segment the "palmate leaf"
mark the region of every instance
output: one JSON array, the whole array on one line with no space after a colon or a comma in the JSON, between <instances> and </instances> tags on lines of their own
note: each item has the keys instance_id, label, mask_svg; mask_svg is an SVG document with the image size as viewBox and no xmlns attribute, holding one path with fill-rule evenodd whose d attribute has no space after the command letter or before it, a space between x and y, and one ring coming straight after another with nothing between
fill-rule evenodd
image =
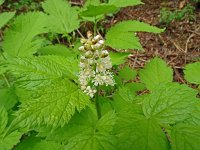
<instances>
[{"instance_id":1,"label":"palmate leaf","mask_svg":"<svg viewBox=\"0 0 200 150\"><path fill-rule=\"evenodd\" d=\"M64 0L46 0L43 4L42 6L46 13L50 14L49 15L48 20L49 18L49 23L48 28L49 28L51 32L63 34L66 34L71 32L79 27L80 20L78 18L78 13L75 8L71 7L69 3Z\"/></svg>"},{"instance_id":2,"label":"palmate leaf","mask_svg":"<svg viewBox=\"0 0 200 150\"><path fill-rule=\"evenodd\" d=\"M171 136L172 144L172 150L198 150L200 146L200 126L196 126L183 124L179 124L175 126L174 126L172 130Z\"/></svg>"},{"instance_id":3,"label":"palmate leaf","mask_svg":"<svg viewBox=\"0 0 200 150\"><path fill-rule=\"evenodd\" d=\"M80 112L83 109L90 103L89 97L83 93L82 92L77 85L67 79L62 79L64 80L58 80L57 82L50 85L37 90L38 97L32 98L30 100L26 101L21 105L19 110L16 114L17 118L14 122L21 122L23 127L24 126L45 125L50 126L55 128L64 126L71 118L74 114L76 109ZM12 130L12 125L11 128Z\"/></svg>"},{"instance_id":4,"label":"palmate leaf","mask_svg":"<svg viewBox=\"0 0 200 150\"><path fill-rule=\"evenodd\" d=\"M16 150L63 150L61 144L59 144L53 141L48 141L40 139L42 138L34 137L28 137L19 144L18 145L15 149Z\"/></svg>"},{"instance_id":5,"label":"palmate leaf","mask_svg":"<svg viewBox=\"0 0 200 150\"><path fill-rule=\"evenodd\" d=\"M118 142L118 147L116 147L120 150L128 150L132 149L145 150L168 150L169 148L169 144L167 139L164 133L157 122L155 120L151 119L147 119L143 116L132 113L128 113L124 113L119 115L119 119L117 120L116 125L115 131L120 142Z\"/></svg>"},{"instance_id":6,"label":"palmate leaf","mask_svg":"<svg viewBox=\"0 0 200 150\"><path fill-rule=\"evenodd\" d=\"M158 85L161 83L167 83L172 82L173 78L173 70L169 67L167 65L162 59L156 57L156 58L150 60L150 62L145 65L144 69L142 69L139 71L139 75L142 82L145 83L146 87L150 90L152 90Z\"/></svg>"},{"instance_id":7,"label":"palmate leaf","mask_svg":"<svg viewBox=\"0 0 200 150\"><path fill-rule=\"evenodd\" d=\"M138 38L133 34L136 32L147 32L156 33L160 33L164 31L164 29L160 29L158 28L142 22L136 21L124 21L119 23L118 23L114 26L110 28L108 32L106 34L106 45L116 49L136 49L141 50L142 48Z\"/></svg>"},{"instance_id":8,"label":"palmate leaf","mask_svg":"<svg viewBox=\"0 0 200 150\"><path fill-rule=\"evenodd\" d=\"M132 68L128 67L130 66L125 66L124 68L119 71L119 75L122 79L127 80L132 80L136 77L137 73L137 71Z\"/></svg>"},{"instance_id":9,"label":"palmate leaf","mask_svg":"<svg viewBox=\"0 0 200 150\"><path fill-rule=\"evenodd\" d=\"M2 28L11 18L13 18L15 14L15 12L5 12L0 14L0 28ZM1 2L0 2L1 3ZM1 4L0 5L1 5Z\"/></svg>"},{"instance_id":10,"label":"palmate leaf","mask_svg":"<svg viewBox=\"0 0 200 150\"><path fill-rule=\"evenodd\" d=\"M37 88L41 86L46 86L48 85L59 78L68 77L75 80L77 79L76 73L77 73L78 64L76 60L70 59L60 56L40 56L42 57L18 58L9 59L7 64L6 65L8 69L17 79L17 84L24 88L28 89L32 89Z\"/></svg>"},{"instance_id":11,"label":"palmate leaf","mask_svg":"<svg viewBox=\"0 0 200 150\"><path fill-rule=\"evenodd\" d=\"M149 118L153 118L164 124L174 124L178 122L183 121L186 119L188 119L195 109L195 105L197 104L198 100L196 96L198 92L195 90L190 88L185 85L180 85L176 83L167 83L169 84L164 84L157 87L155 91L145 97L143 105L143 111L146 117Z\"/></svg>"},{"instance_id":12,"label":"palmate leaf","mask_svg":"<svg viewBox=\"0 0 200 150\"><path fill-rule=\"evenodd\" d=\"M144 4L140 1L142 0L109 0L109 4L114 5L117 7L123 7L132 6L142 4Z\"/></svg>"},{"instance_id":13,"label":"palmate leaf","mask_svg":"<svg viewBox=\"0 0 200 150\"><path fill-rule=\"evenodd\" d=\"M1 106L0 109L0 150L9 150L13 148L15 144L16 145L18 143L21 136L21 133L17 131L11 132L10 134L6 135L4 135L4 130L5 132L8 121L8 116L7 112L5 108Z\"/></svg>"},{"instance_id":14,"label":"palmate leaf","mask_svg":"<svg viewBox=\"0 0 200 150\"><path fill-rule=\"evenodd\" d=\"M40 12L28 12L30 13L23 14L17 17L14 23L10 29L6 32L3 44L3 49L5 53L11 56L30 56L36 52L38 48L40 48L43 41L42 39L35 37L38 35L46 32L45 25L46 27L46 15Z\"/></svg>"},{"instance_id":15,"label":"palmate leaf","mask_svg":"<svg viewBox=\"0 0 200 150\"><path fill-rule=\"evenodd\" d=\"M100 15L104 15L110 13L115 12L118 8L113 5L103 4L96 6L95 5L91 5L87 6L87 10L86 10L80 13L82 14L79 14L83 17L95 17Z\"/></svg>"},{"instance_id":16,"label":"palmate leaf","mask_svg":"<svg viewBox=\"0 0 200 150\"><path fill-rule=\"evenodd\" d=\"M109 52L110 57L111 59L112 65L118 65L122 64L126 62L126 58L129 57L127 56L131 54L127 52L122 53L116 52Z\"/></svg>"},{"instance_id":17,"label":"palmate leaf","mask_svg":"<svg viewBox=\"0 0 200 150\"><path fill-rule=\"evenodd\" d=\"M200 62L195 62L197 63L194 63L186 65L184 72L185 76L185 79L189 82L195 84L200 84Z\"/></svg>"},{"instance_id":18,"label":"palmate leaf","mask_svg":"<svg viewBox=\"0 0 200 150\"><path fill-rule=\"evenodd\" d=\"M94 112L88 111L84 111L84 116L88 116L84 118L86 119L79 119L82 121L74 122L74 126L75 124L76 128L73 128L79 131L77 134L70 138L67 145L66 144L65 150L112 150L116 150L116 143L117 141L115 136L110 133L113 131L113 126L115 125L116 119L116 114L113 112L109 112L103 116L102 117L101 119L97 121L97 116L92 113ZM91 116L94 119L91 123L90 119ZM85 124L85 130L83 127L82 129L82 124ZM69 131L71 131L71 128L69 128ZM83 130L79 130L79 128L81 129Z\"/></svg>"}]
</instances>

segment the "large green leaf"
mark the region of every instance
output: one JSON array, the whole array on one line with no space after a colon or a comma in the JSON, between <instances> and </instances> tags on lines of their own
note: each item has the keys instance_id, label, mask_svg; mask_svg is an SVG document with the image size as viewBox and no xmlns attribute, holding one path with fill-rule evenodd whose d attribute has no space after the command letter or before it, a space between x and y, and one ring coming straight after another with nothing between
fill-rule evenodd
<instances>
[{"instance_id":1,"label":"large green leaf","mask_svg":"<svg viewBox=\"0 0 200 150\"><path fill-rule=\"evenodd\" d=\"M46 32L45 25L46 27L46 15L40 12L28 12L30 13L23 14L17 17L14 23L10 29L6 32L3 44L3 49L5 53L11 56L30 56L35 53L36 53L37 49L40 48L43 41L41 38L36 38L36 36L42 33Z\"/></svg>"},{"instance_id":2,"label":"large green leaf","mask_svg":"<svg viewBox=\"0 0 200 150\"><path fill-rule=\"evenodd\" d=\"M41 140L41 138L33 137L29 137L27 138L20 143L15 149L16 150L63 150L61 146L62 145L57 143L53 141L51 141Z\"/></svg>"},{"instance_id":3,"label":"large green leaf","mask_svg":"<svg viewBox=\"0 0 200 150\"><path fill-rule=\"evenodd\" d=\"M197 63L194 63L186 65L184 72L185 76L185 79L189 82L195 84L200 84L200 62L195 62Z\"/></svg>"},{"instance_id":4,"label":"large green leaf","mask_svg":"<svg viewBox=\"0 0 200 150\"><path fill-rule=\"evenodd\" d=\"M15 124L15 122L19 123L21 122L23 127L24 126L45 125L53 127L58 127L63 126L67 123L68 123L71 118L74 114L77 109L79 112L86 107L90 102L89 97L83 93L82 92L76 84L66 79L64 79L45 87L44 87L36 91L36 92L38 96L36 96L23 103L22 104L16 114L17 118L14 122L13 124ZM11 129L14 128L11 124Z\"/></svg>"},{"instance_id":5,"label":"large green leaf","mask_svg":"<svg viewBox=\"0 0 200 150\"><path fill-rule=\"evenodd\" d=\"M200 126L196 126L181 124L174 126L172 130L172 135L171 139L172 141L172 150L198 150L200 147Z\"/></svg>"},{"instance_id":6,"label":"large green leaf","mask_svg":"<svg viewBox=\"0 0 200 150\"><path fill-rule=\"evenodd\" d=\"M0 28L2 28L11 18L13 18L15 14L15 12L5 12L0 14ZM0 2L1 3L1 2ZM1 5L1 4L0 5Z\"/></svg>"},{"instance_id":7,"label":"large green leaf","mask_svg":"<svg viewBox=\"0 0 200 150\"><path fill-rule=\"evenodd\" d=\"M157 122L156 121L151 119L147 119L143 116L130 113L119 114L119 118L116 124L116 133L119 139L118 145L118 149L121 150L128 150L132 149L139 150L168 150L169 148L169 144L166 137L164 133Z\"/></svg>"},{"instance_id":8,"label":"large green leaf","mask_svg":"<svg viewBox=\"0 0 200 150\"><path fill-rule=\"evenodd\" d=\"M5 107L1 106L0 107L0 134L3 132L6 127L8 120L8 115L6 110Z\"/></svg>"},{"instance_id":9,"label":"large green leaf","mask_svg":"<svg viewBox=\"0 0 200 150\"><path fill-rule=\"evenodd\" d=\"M160 33L164 31L164 29L160 29L156 27L151 26L148 24L142 22L136 21L124 21L119 23L118 23L114 26L110 28L108 32L106 34L106 45L113 47L111 48L120 49L142 49L142 47L140 43L138 38L133 34L136 32L147 32L156 33Z\"/></svg>"},{"instance_id":10,"label":"large green leaf","mask_svg":"<svg viewBox=\"0 0 200 150\"><path fill-rule=\"evenodd\" d=\"M56 80L64 77L68 77L75 80L77 79L77 72L78 64L76 60L72 59L68 59L64 57L60 56L41 56L43 57L23 58L18 58L10 59L7 64L7 67L10 72L17 77L17 84L24 87L28 89L32 89L37 88L41 86L45 86L50 84L51 83Z\"/></svg>"},{"instance_id":11,"label":"large green leaf","mask_svg":"<svg viewBox=\"0 0 200 150\"><path fill-rule=\"evenodd\" d=\"M137 73L137 71L132 68L128 67L130 66L125 66L124 68L119 71L119 76L123 79L128 80L132 80L136 77Z\"/></svg>"},{"instance_id":12,"label":"large green leaf","mask_svg":"<svg viewBox=\"0 0 200 150\"><path fill-rule=\"evenodd\" d=\"M140 1L142 0L109 0L109 4L114 5L117 7L123 7L132 6L142 4L144 4Z\"/></svg>"},{"instance_id":13,"label":"large green leaf","mask_svg":"<svg viewBox=\"0 0 200 150\"><path fill-rule=\"evenodd\" d=\"M113 52L109 52L109 53L113 67L115 65L119 65L125 63L126 62L126 58L129 57L127 56L131 54L129 53L127 53L123 52L125 53Z\"/></svg>"},{"instance_id":14,"label":"large green leaf","mask_svg":"<svg viewBox=\"0 0 200 150\"><path fill-rule=\"evenodd\" d=\"M190 88L185 85L181 85L174 83L169 83L167 84L158 86L155 91L145 97L143 107L143 111L146 117L149 118L154 118L160 122L161 123L168 124L172 124L176 123L180 121L184 121L185 119L189 118L191 113L195 110L195 106L198 100L196 96L198 92L195 90Z\"/></svg>"},{"instance_id":15,"label":"large green leaf","mask_svg":"<svg viewBox=\"0 0 200 150\"><path fill-rule=\"evenodd\" d=\"M75 8L71 7L69 3L64 0L46 0L43 4L42 6L45 11L45 12L49 14L49 24L48 26L50 30L51 31L55 33L66 34L71 32L79 27L80 20L78 18L78 13Z\"/></svg>"},{"instance_id":16,"label":"large green leaf","mask_svg":"<svg viewBox=\"0 0 200 150\"><path fill-rule=\"evenodd\" d=\"M79 14L83 17L95 17L100 15L104 15L110 13L115 12L118 8L113 5L101 4L103 5L94 6L96 5L90 5L86 8L88 9L80 13L82 14Z\"/></svg>"},{"instance_id":17,"label":"large green leaf","mask_svg":"<svg viewBox=\"0 0 200 150\"><path fill-rule=\"evenodd\" d=\"M140 70L139 75L142 82L146 84L146 86L149 90L153 90L157 85L161 83L165 83L172 82L173 78L173 70L169 67L167 65L162 59L156 57L156 58L150 60L150 62L145 65L144 69Z\"/></svg>"},{"instance_id":18,"label":"large green leaf","mask_svg":"<svg viewBox=\"0 0 200 150\"><path fill-rule=\"evenodd\" d=\"M5 136L1 135L0 136L0 150L9 150L13 149L13 148L16 144L20 142L20 139L22 134L20 132L16 131L13 132Z\"/></svg>"},{"instance_id":19,"label":"large green leaf","mask_svg":"<svg viewBox=\"0 0 200 150\"><path fill-rule=\"evenodd\" d=\"M15 105L17 102L17 97L15 93L15 89L12 87L8 88L6 88L0 89L0 107L3 106L8 110L15 106Z\"/></svg>"},{"instance_id":20,"label":"large green leaf","mask_svg":"<svg viewBox=\"0 0 200 150\"><path fill-rule=\"evenodd\" d=\"M94 149L101 150L116 150L116 143L117 141L115 136L111 134L114 125L116 121L116 116L114 112L110 112L101 117L103 118L101 118L99 121L93 121L93 130L90 130L88 133L88 130L87 130L80 132L75 136L70 139L69 142L65 148L65 150L96 150Z\"/></svg>"}]
</instances>

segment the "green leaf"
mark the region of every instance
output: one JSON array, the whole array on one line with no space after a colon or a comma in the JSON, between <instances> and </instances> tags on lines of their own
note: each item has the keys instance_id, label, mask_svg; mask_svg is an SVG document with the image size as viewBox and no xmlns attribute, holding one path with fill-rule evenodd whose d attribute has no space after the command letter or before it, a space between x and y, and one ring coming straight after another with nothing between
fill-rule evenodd
<instances>
[{"instance_id":1,"label":"green leaf","mask_svg":"<svg viewBox=\"0 0 200 150\"><path fill-rule=\"evenodd\" d=\"M197 100L196 96L198 92L195 90L190 88L185 85L181 85L174 83L170 83L158 86L157 87L151 94L150 94L145 97L143 105L143 111L146 117L149 118L154 118L160 122L160 123L167 124L173 124L182 121L189 118L191 113L194 111Z\"/></svg>"},{"instance_id":2,"label":"green leaf","mask_svg":"<svg viewBox=\"0 0 200 150\"><path fill-rule=\"evenodd\" d=\"M109 0L109 4L114 5L117 7L123 7L132 6L136 5L143 4L140 0Z\"/></svg>"},{"instance_id":3,"label":"green leaf","mask_svg":"<svg viewBox=\"0 0 200 150\"><path fill-rule=\"evenodd\" d=\"M10 88L6 88L0 89L0 107L3 106L7 109L5 110L8 110L15 106L15 105L17 102L17 97L15 93L15 89L12 87Z\"/></svg>"},{"instance_id":4,"label":"green leaf","mask_svg":"<svg viewBox=\"0 0 200 150\"><path fill-rule=\"evenodd\" d=\"M8 122L8 115L6 110L5 107L1 106L0 107L0 134L3 132L6 127L6 126Z\"/></svg>"},{"instance_id":5,"label":"green leaf","mask_svg":"<svg viewBox=\"0 0 200 150\"><path fill-rule=\"evenodd\" d=\"M2 5L3 4L5 0L0 0L0 5Z\"/></svg>"},{"instance_id":6,"label":"green leaf","mask_svg":"<svg viewBox=\"0 0 200 150\"><path fill-rule=\"evenodd\" d=\"M116 119L116 115L115 112L112 111L107 113L99 119L96 126L97 130L103 131L105 132L109 132L113 131L113 126L115 125L117 117Z\"/></svg>"},{"instance_id":7,"label":"green leaf","mask_svg":"<svg viewBox=\"0 0 200 150\"><path fill-rule=\"evenodd\" d=\"M84 4L84 8L87 8L87 6L92 5L99 5L100 4L100 0L86 0L86 2Z\"/></svg>"},{"instance_id":8,"label":"green leaf","mask_svg":"<svg viewBox=\"0 0 200 150\"><path fill-rule=\"evenodd\" d=\"M131 54L129 53L127 53L123 52L125 53L113 52L109 52L109 53L113 67L115 65L119 65L125 63L126 62L126 58L129 57L127 56Z\"/></svg>"},{"instance_id":9,"label":"green leaf","mask_svg":"<svg viewBox=\"0 0 200 150\"><path fill-rule=\"evenodd\" d=\"M20 142L20 139L22 134L20 132L16 131L15 131L11 133L10 134L5 136L1 135L0 136L0 150L9 150L13 149L13 148L16 144Z\"/></svg>"},{"instance_id":10,"label":"green leaf","mask_svg":"<svg viewBox=\"0 0 200 150\"><path fill-rule=\"evenodd\" d=\"M95 17L101 15L105 14L103 15L105 15L109 13L115 12L118 8L113 5L101 4L103 5L94 6L96 5L90 5L86 8L88 9L80 13L82 14L79 14L83 17Z\"/></svg>"},{"instance_id":11,"label":"green leaf","mask_svg":"<svg viewBox=\"0 0 200 150\"><path fill-rule=\"evenodd\" d=\"M46 25L46 15L40 12L28 12L30 13L23 14L17 17L14 23L10 29L6 32L3 44L3 49L5 53L11 56L18 56L22 57L26 56L30 56L35 53L36 53L37 49L41 47L43 40L39 38L36 38L36 36L42 33L45 33L46 31L45 27Z\"/></svg>"},{"instance_id":12,"label":"green leaf","mask_svg":"<svg viewBox=\"0 0 200 150\"><path fill-rule=\"evenodd\" d=\"M118 112L124 111L127 112L142 113L141 104L140 106L140 101L137 101L136 94L137 93L133 93L132 90L124 86L121 87L117 90L119 91L116 91L113 97L114 102L113 103L114 107L115 105L115 110Z\"/></svg>"},{"instance_id":13,"label":"green leaf","mask_svg":"<svg viewBox=\"0 0 200 150\"><path fill-rule=\"evenodd\" d=\"M171 136L172 144L172 150L198 150L200 146L200 126L196 126L181 124L174 126L172 130L172 138Z\"/></svg>"},{"instance_id":14,"label":"green leaf","mask_svg":"<svg viewBox=\"0 0 200 150\"><path fill-rule=\"evenodd\" d=\"M7 66L7 67L11 73L17 77L17 84L18 84L24 88L31 89L37 88L41 86L46 86L58 79L60 79L64 77L68 77L75 80L77 79L77 73L78 63L76 63L76 60L72 59L66 59L65 57L57 56L42 56L42 57L22 58L14 58L9 60Z\"/></svg>"},{"instance_id":15,"label":"green leaf","mask_svg":"<svg viewBox=\"0 0 200 150\"><path fill-rule=\"evenodd\" d=\"M78 18L78 13L75 8L71 7L69 3L64 0L46 0L43 4L42 6L45 12L49 14L49 26L48 26L51 32L63 34L66 34L71 32L80 27L79 26L80 21Z\"/></svg>"},{"instance_id":16,"label":"green leaf","mask_svg":"<svg viewBox=\"0 0 200 150\"><path fill-rule=\"evenodd\" d=\"M122 79L127 80L132 80L136 77L137 73L137 72L138 71L134 70L128 66L125 66L124 68L119 71L119 75Z\"/></svg>"},{"instance_id":17,"label":"green leaf","mask_svg":"<svg viewBox=\"0 0 200 150\"><path fill-rule=\"evenodd\" d=\"M3 12L5 13L1 13L0 16L0 28L2 28L10 19L14 17L15 13L16 12ZM1 2L0 0L0 4L1 6Z\"/></svg>"},{"instance_id":18,"label":"green leaf","mask_svg":"<svg viewBox=\"0 0 200 150\"><path fill-rule=\"evenodd\" d=\"M42 139L35 137L28 137L28 138L21 142L15 149L16 150L62 150L62 149L61 145L53 141L40 140Z\"/></svg>"},{"instance_id":19,"label":"green leaf","mask_svg":"<svg viewBox=\"0 0 200 150\"><path fill-rule=\"evenodd\" d=\"M142 48L142 47L139 41L138 37L135 37L137 36L133 34L136 32L147 32L156 33L160 33L164 31L164 29L160 29L156 27L151 26L145 23L137 21L125 21L118 23L114 26L110 28L108 32L106 34L106 45L116 49L136 49L141 50ZM124 38L125 37L127 38Z\"/></svg>"},{"instance_id":20,"label":"green leaf","mask_svg":"<svg viewBox=\"0 0 200 150\"><path fill-rule=\"evenodd\" d=\"M119 114L119 118L116 124L116 133L118 137L119 143L118 141L118 146L117 148L121 150L128 150L132 149L139 150L168 150L169 148L169 144L167 139L164 133L157 122L156 121L151 119L147 119L143 116L141 115L137 115L130 113Z\"/></svg>"},{"instance_id":21,"label":"green leaf","mask_svg":"<svg viewBox=\"0 0 200 150\"><path fill-rule=\"evenodd\" d=\"M197 63L194 63L186 65L184 72L185 76L185 79L189 82L195 84L200 84L200 62L195 62Z\"/></svg>"},{"instance_id":22,"label":"green leaf","mask_svg":"<svg viewBox=\"0 0 200 150\"><path fill-rule=\"evenodd\" d=\"M131 83L126 83L124 86L128 88L130 91L131 89L131 92L135 93L136 95L138 91L142 91L145 90L145 85L143 83L135 82L129 82Z\"/></svg>"},{"instance_id":23,"label":"green leaf","mask_svg":"<svg viewBox=\"0 0 200 150\"><path fill-rule=\"evenodd\" d=\"M73 57L74 55L73 51L68 48L64 45L58 44L54 45L50 45L43 47L38 50L38 53L41 55L57 55L67 57Z\"/></svg>"},{"instance_id":24,"label":"green leaf","mask_svg":"<svg viewBox=\"0 0 200 150\"><path fill-rule=\"evenodd\" d=\"M17 118L16 121L18 122L22 122L22 126L26 126L45 125L50 126L55 128L64 126L67 122L68 123L71 118L74 114L76 110L76 108L79 112L87 106L90 102L89 97L83 93L82 92L77 85L70 81L65 79L62 80L40 89L36 92L38 96L35 97L28 100L23 103L22 104L16 114Z\"/></svg>"},{"instance_id":25,"label":"green leaf","mask_svg":"<svg viewBox=\"0 0 200 150\"><path fill-rule=\"evenodd\" d=\"M150 60L150 62L145 65L144 69L142 69L139 71L139 75L142 82L146 84L146 86L149 90L153 90L157 85L161 83L165 83L172 82L173 78L173 70L169 67L167 65L162 59L156 57L156 58Z\"/></svg>"},{"instance_id":26,"label":"green leaf","mask_svg":"<svg viewBox=\"0 0 200 150\"><path fill-rule=\"evenodd\" d=\"M69 144L65 147L65 150L98 150L117 150L115 146L117 141L116 142L116 137L105 132L96 132L94 133L88 133L80 134L74 137L69 140Z\"/></svg>"}]
</instances>

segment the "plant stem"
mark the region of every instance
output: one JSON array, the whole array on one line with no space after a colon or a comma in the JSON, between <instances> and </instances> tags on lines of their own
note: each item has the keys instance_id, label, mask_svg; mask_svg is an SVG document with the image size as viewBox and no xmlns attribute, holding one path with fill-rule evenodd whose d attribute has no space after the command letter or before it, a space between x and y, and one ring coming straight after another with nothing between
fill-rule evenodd
<instances>
[{"instance_id":1,"label":"plant stem","mask_svg":"<svg viewBox=\"0 0 200 150\"><path fill-rule=\"evenodd\" d=\"M8 87L12 87L11 86L7 78L3 73L2 76L4 79Z\"/></svg>"},{"instance_id":2,"label":"plant stem","mask_svg":"<svg viewBox=\"0 0 200 150\"><path fill-rule=\"evenodd\" d=\"M97 87L97 92L95 98L95 102L96 108L98 119L102 118L101 117L101 110L99 100L99 87Z\"/></svg>"},{"instance_id":3,"label":"plant stem","mask_svg":"<svg viewBox=\"0 0 200 150\"><path fill-rule=\"evenodd\" d=\"M94 35L98 34L97 33L97 22L95 17L94 28Z\"/></svg>"}]
</instances>

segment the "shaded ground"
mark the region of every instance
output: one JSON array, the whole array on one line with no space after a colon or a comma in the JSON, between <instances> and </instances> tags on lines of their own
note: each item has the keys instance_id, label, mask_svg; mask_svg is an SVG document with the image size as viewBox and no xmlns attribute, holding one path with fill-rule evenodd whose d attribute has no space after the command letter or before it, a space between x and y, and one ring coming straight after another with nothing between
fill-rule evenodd
<instances>
[{"instance_id":1,"label":"shaded ground","mask_svg":"<svg viewBox=\"0 0 200 150\"><path fill-rule=\"evenodd\" d=\"M180 82L185 83L185 82L182 76L183 67L184 67L186 63L192 63L190 62L200 61L200 12L198 7L195 11L195 15L196 19L192 22L187 19L180 21L174 21L167 27L165 32L159 35L152 34L148 33L139 33L140 40L144 48L144 52L141 51L135 52L129 60L129 62L133 67L138 68L143 67L148 60L153 57L158 56L164 59L169 65L173 67L175 73L174 76L175 80ZM118 21L127 20L133 19L143 21L152 25L158 26L159 27L163 27L163 25L159 24L160 12L161 8L164 7L176 8L183 7L183 1L178 1L170 0L172 1L164 0L142 0L145 4L140 6L132 7L128 7L121 10L115 17L110 24L113 24Z\"/></svg>"}]
</instances>

